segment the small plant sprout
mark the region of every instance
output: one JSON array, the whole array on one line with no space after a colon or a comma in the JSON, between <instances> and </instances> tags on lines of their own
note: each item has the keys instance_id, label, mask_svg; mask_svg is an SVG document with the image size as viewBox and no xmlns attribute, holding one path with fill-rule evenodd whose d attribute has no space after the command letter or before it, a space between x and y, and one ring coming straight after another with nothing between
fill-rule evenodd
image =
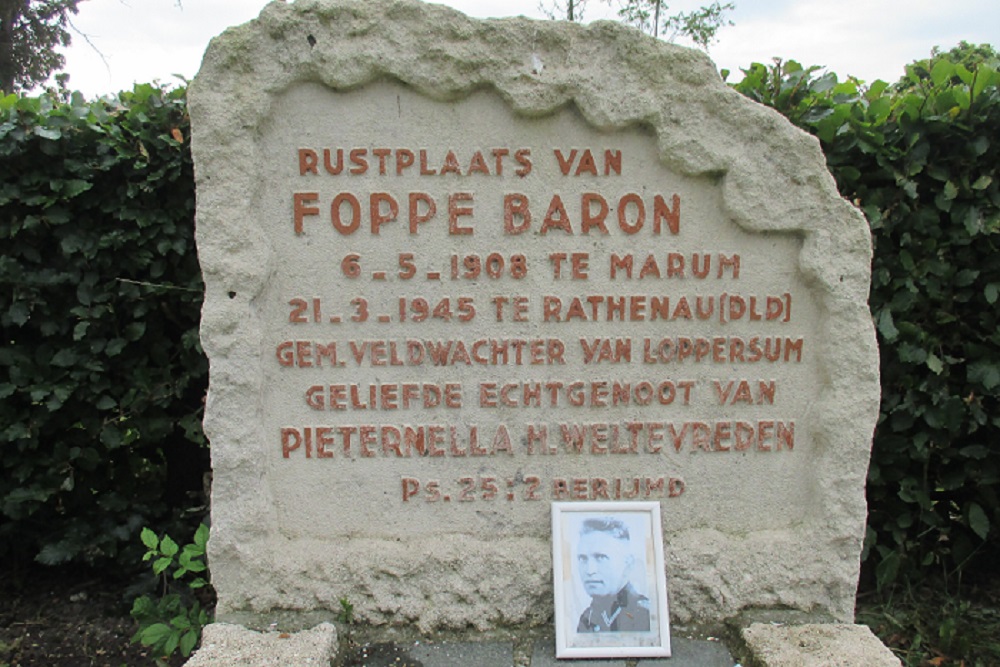
<instances>
[{"instance_id":1,"label":"small plant sprout","mask_svg":"<svg viewBox=\"0 0 1000 667\"><path fill-rule=\"evenodd\" d=\"M203 523L196 532L191 543L181 547L166 534L161 538L149 528L143 528L140 537L147 550L143 557L144 562L152 561L152 570L159 579L159 599L144 595L134 601L131 615L138 622L139 628L131 640L153 649L159 665L178 649L184 657L188 657L200 638L202 628L210 622L208 614L194 597L193 592L209 584L202 574L208 572L204 554L210 530Z\"/></svg>"}]
</instances>

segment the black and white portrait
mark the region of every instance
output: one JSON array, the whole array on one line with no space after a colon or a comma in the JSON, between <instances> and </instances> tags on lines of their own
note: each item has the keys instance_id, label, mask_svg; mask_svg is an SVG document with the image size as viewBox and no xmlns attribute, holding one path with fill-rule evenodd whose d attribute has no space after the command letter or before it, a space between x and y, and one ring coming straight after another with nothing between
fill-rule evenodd
<instances>
[{"instance_id":1,"label":"black and white portrait","mask_svg":"<svg viewBox=\"0 0 1000 667\"><path fill-rule=\"evenodd\" d=\"M553 503L553 523L556 605L557 657L669 656L669 635L667 619L665 576L663 571L662 542L658 503Z\"/></svg>"},{"instance_id":2,"label":"black and white portrait","mask_svg":"<svg viewBox=\"0 0 1000 667\"><path fill-rule=\"evenodd\" d=\"M648 589L644 568L635 566L642 563L631 541L631 533L625 521L612 516L587 518L582 521L574 550L577 573L584 590L591 598L590 604L580 617L577 632L649 631L650 613L649 597L639 591ZM638 579L639 585L634 584L632 578Z\"/></svg>"}]
</instances>

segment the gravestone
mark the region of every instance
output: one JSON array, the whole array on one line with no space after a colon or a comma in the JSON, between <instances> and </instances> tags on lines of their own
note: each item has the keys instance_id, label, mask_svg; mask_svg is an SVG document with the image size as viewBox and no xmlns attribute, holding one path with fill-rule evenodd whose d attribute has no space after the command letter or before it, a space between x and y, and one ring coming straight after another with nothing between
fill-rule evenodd
<instances>
[{"instance_id":1,"label":"gravestone","mask_svg":"<svg viewBox=\"0 0 1000 667\"><path fill-rule=\"evenodd\" d=\"M608 22L583 25L515 19L476 21L443 7L404 0L272 2L257 19L214 38L189 93L197 187L197 240L206 286L201 337L212 367L205 422L213 458L211 564L220 621L303 624L335 616L344 600L366 622L458 629L546 623L552 616L550 501L655 500L661 503L672 621L679 625L718 621L750 607L788 607L851 621L865 518L864 483L878 402L877 351L867 305L871 245L864 218L838 195L816 141L724 85L707 57Z\"/></svg>"}]
</instances>

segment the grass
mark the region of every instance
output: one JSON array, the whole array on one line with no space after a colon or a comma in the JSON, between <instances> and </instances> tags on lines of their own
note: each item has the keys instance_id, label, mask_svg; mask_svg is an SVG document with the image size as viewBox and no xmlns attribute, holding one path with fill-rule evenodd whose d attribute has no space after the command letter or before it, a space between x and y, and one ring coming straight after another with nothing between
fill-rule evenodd
<instances>
[{"instance_id":1,"label":"grass","mask_svg":"<svg viewBox=\"0 0 1000 667\"><path fill-rule=\"evenodd\" d=\"M958 591L949 591L947 583L940 581L926 581L918 587L899 587L890 591L861 593L858 598L857 621L868 625L895 653L906 667L1000 667L1000 581Z\"/></svg>"}]
</instances>

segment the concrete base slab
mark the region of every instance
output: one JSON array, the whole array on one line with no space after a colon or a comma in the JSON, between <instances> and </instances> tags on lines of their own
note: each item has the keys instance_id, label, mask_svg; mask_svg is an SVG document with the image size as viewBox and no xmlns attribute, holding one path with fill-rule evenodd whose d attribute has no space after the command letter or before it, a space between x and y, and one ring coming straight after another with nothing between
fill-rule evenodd
<instances>
[{"instance_id":1,"label":"concrete base slab","mask_svg":"<svg viewBox=\"0 0 1000 667\"><path fill-rule=\"evenodd\" d=\"M586 660L581 663L588 667L622 667L633 662L639 667L733 667L735 662L725 645L718 641L702 640L671 637L672 658L648 658L637 660L623 658ZM556 659L554 640L546 639L534 643L530 667L565 667L580 661L561 661Z\"/></svg>"},{"instance_id":2,"label":"concrete base slab","mask_svg":"<svg viewBox=\"0 0 1000 667\"><path fill-rule=\"evenodd\" d=\"M638 667L733 667L735 660L723 643L717 640L690 639L681 637L671 637L672 658L667 659L663 658L643 659L637 662Z\"/></svg>"},{"instance_id":3,"label":"concrete base slab","mask_svg":"<svg viewBox=\"0 0 1000 667\"><path fill-rule=\"evenodd\" d=\"M754 623L743 629L741 634L753 664L765 667L801 667L805 665L812 667L899 667L902 663L872 632L867 626L847 624L819 624L785 625L762 623Z\"/></svg>"},{"instance_id":4,"label":"concrete base slab","mask_svg":"<svg viewBox=\"0 0 1000 667\"><path fill-rule=\"evenodd\" d=\"M478 667L511 667L514 663L513 642L428 642L419 641L406 643L375 643L366 645L360 648L358 658L360 663L367 667L467 667L471 665Z\"/></svg>"},{"instance_id":5,"label":"concrete base slab","mask_svg":"<svg viewBox=\"0 0 1000 667\"><path fill-rule=\"evenodd\" d=\"M901 663L867 626L844 624L786 624L757 622L741 630L746 664L761 667L900 667ZM533 640L530 635L501 640L429 642L425 640L371 643L364 645L356 656L338 656L365 667L562 667L580 661L560 661L555 658L555 642L551 637ZM337 658L338 638L336 628L328 622L295 634L276 632L259 633L234 624L216 623L205 628L201 646L184 667L327 667ZM597 659L581 661L589 667L734 667L736 660L721 641L675 637L671 641L673 653L672 658L623 659Z\"/></svg>"},{"instance_id":6,"label":"concrete base slab","mask_svg":"<svg viewBox=\"0 0 1000 667\"><path fill-rule=\"evenodd\" d=\"M574 664L574 662L562 661L557 660L555 656L555 642L554 638L549 637L538 640L534 643L532 653L530 667L563 667ZM589 667L623 667L626 662L622 659L588 659L582 663Z\"/></svg>"},{"instance_id":7,"label":"concrete base slab","mask_svg":"<svg viewBox=\"0 0 1000 667\"><path fill-rule=\"evenodd\" d=\"M328 667L336 655L338 641L336 628L332 624L324 623L308 630L292 634L275 632L259 633L240 626L222 623L214 623L204 627L201 645L184 667L287 667L291 665L298 667Z\"/></svg>"}]
</instances>

